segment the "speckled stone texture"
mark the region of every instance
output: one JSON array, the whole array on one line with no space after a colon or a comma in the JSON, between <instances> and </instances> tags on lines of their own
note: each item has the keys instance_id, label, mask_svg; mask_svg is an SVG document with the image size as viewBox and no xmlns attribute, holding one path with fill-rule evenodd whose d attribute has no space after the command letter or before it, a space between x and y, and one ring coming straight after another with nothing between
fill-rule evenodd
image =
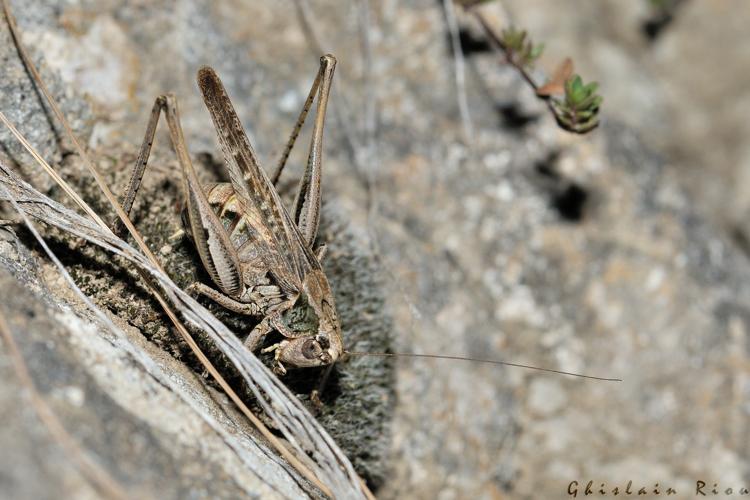
<instances>
[{"instance_id":1,"label":"speckled stone texture","mask_svg":"<svg viewBox=\"0 0 750 500\"><path fill-rule=\"evenodd\" d=\"M0 288L3 292L0 309L36 389L67 433L80 445L86 457L101 466L120 491L137 498L232 498L257 496L282 498L306 496L292 474L272 458L273 452L254 443L260 439L223 396L208 388L194 372L150 343L135 329L118 322L126 336L120 337L65 302L59 294L67 285L54 273L45 273L11 231L0 228ZM4 424L0 430L2 497L12 499L100 498L109 496L109 490L100 490L82 473L72 452L42 423L10 356L6 344L0 354L0 407Z\"/></svg>"},{"instance_id":2,"label":"speckled stone texture","mask_svg":"<svg viewBox=\"0 0 750 500\"><path fill-rule=\"evenodd\" d=\"M558 12L557 2L506 2L516 19L538 31L554 57L560 47L588 47L602 66L581 55L580 68L586 78L604 82L603 125L585 138L562 133L515 74L479 45L467 58L467 92L475 132L469 145L462 141L451 57L440 2L371 2L368 20L372 63L363 63L361 4L314 0L308 4L325 49L339 58L325 142L323 239L331 244L326 265L344 323L345 342L354 349L437 353L497 359L625 379L620 383L587 381L516 369L452 361L352 359L339 368L320 418L381 498L564 498L569 481L669 486L690 493L698 479L738 488L750 484L748 342L750 264L717 210L713 192L733 183L728 164L717 165L718 184L708 184L711 174L685 176L677 137L655 136L663 127L694 131L691 123L714 123L708 96L689 113L664 97L664 85L687 89L667 72L647 72L662 58L687 67L679 40L701 40L700 22L684 33L679 17L656 44L640 43L639 10L626 28L613 13L608 25L587 31L586 6ZM205 180L223 176L213 129L193 81L200 64L216 66L265 165L272 165L283 146L318 66L290 2L216 2L181 0L120 5L114 2L13 3L32 52L69 100L66 106L118 192L126 182L155 95L169 91L178 94L189 145ZM65 260L82 286L103 306L140 330L148 347L180 365L188 378L197 365L127 274L121 276L78 247ZM200 276L189 242L171 235L179 228L177 166L161 132L135 219L180 284ZM23 74L3 87L2 106L15 105L30 116L34 108L20 102ZM285 177L284 194L289 195L300 172L307 138L303 137ZM720 149L713 133L693 135L687 152ZM45 129L23 127L58 160ZM304 400L312 382L292 376L289 382ZM694 20L703 2L686 2L681 19ZM67 156L61 168L72 177L81 176L77 160ZM232 497L231 482L218 481L212 495ZM174 469L192 466L191 456L172 455ZM357 159L350 154L344 131L356 138ZM245 332L241 319L224 315L234 331ZM608 1L594 11L617 12L618 2ZM95 191L79 178L82 191L96 203ZM368 142L363 132L369 122L376 130ZM741 208L741 203L726 194L726 203ZM53 234L61 251L70 244ZM122 296L140 299L123 307ZM2 57L16 57L3 44ZM375 100L368 116L367 97Z\"/></svg>"}]
</instances>

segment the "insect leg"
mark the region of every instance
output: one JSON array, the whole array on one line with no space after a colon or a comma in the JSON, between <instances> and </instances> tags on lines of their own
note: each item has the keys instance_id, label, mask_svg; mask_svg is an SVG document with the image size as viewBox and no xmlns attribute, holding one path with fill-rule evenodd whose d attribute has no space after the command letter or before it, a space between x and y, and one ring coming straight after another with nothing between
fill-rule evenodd
<instances>
[{"instance_id":1,"label":"insect leg","mask_svg":"<svg viewBox=\"0 0 750 500\"><path fill-rule=\"evenodd\" d=\"M280 376L285 375L287 371L286 369L280 360L281 354L285 347L289 345L289 340L284 340L280 342L264 349L260 352L275 352L274 358L273 369L274 373Z\"/></svg>"},{"instance_id":2,"label":"insect leg","mask_svg":"<svg viewBox=\"0 0 750 500\"><path fill-rule=\"evenodd\" d=\"M176 99L173 95L163 95L156 98L136 164L133 170L127 191L123 199L123 207L126 213L130 211L141 182L151 150L159 117L163 110L169 129L171 139L183 173L183 188L187 201L189 228L204 267L222 292L230 296L237 296L242 290L242 283L239 259L226 231L211 207L201 187L189 156L180 122ZM124 234L123 227L114 224L116 234Z\"/></svg>"},{"instance_id":3,"label":"insect leg","mask_svg":"<svg viewBox=\"0 0 750 500\"><path fill-rule=\"evenodd\" d=\"M270 322L270 318L266 317L253 329L245 340L244 345L253 353L261 344L264 338L273 328Z\"/></svg>"},{"instance_id":4,"label":"insect leg","mask_svg":"<svg viewBox=\"0 0 750 500\"><path fill-rule=\"evenodd\" d=\"M270 179L273 184L276 185L285 166L286 162L299 134L314 100L320 84L321 78L320 68L317 73L296 123L279 160L276 168Z\"/></svg>"},{"instance_id":5,"label":"insect leg","mask_svg":"<svg viewBox=\"0 0 750 500\"><path fill-rule=\"evenodd\" d=\"M278 329L280 333L290 335L278 321L281 313L293 304L289 301L279 303L275 301L273 297L264 297L261 293L258 297L258 302L252 302L246 303L237 301L202 283L197 282L190 285L187 290L191 293L196 293L208 297L225 308L234 312L251 316L257 316L262 315L264 311L267 313L260 323L250 332L244 343L251 351L255 351L260 345L264 337L273 329ZM267 289L277 288L272 286Z\"/></svg>"},{"instance_id":6,"label":"insect leg","mask_svg":"<svg viewBox=\"0 0 750 500\"><path fill-rule=\"evenodd\" d=\"M326 368L319 380L317 387L312 391L310 395L310 399L313 404L316 408L321 408L323 405L321 398L321 394L322 394L326 386L334 366L334 364L329 364Z\"/></svg>"},{"instance_id":7,"label":"insect leg","mask_svg":"<svg viewBox=\"0 0 750 500\"><path fill-rule=\"evenodd\" d=\"M186 195L188 218L191 232L202 263L214 282L224 294L234 298L242 292L241 271L238 254L218 217L211 207L197 177L189 156L180 122L176 99L172 94L163 97L163 107L169 128L170 135L183 172L183 189Z\"/></svg>"},{"instance_id":8,"label":"insect leg","mask_svg":"<svg viewBox=\"0 0 750 500\"><path fill-rule=\"evenodd\" d=\"M263 319L250 333L244 342L245 346L252 351L256 350L260 345L264 337L272 330L277 329L283 336L285 330L279 322L280 314L291 306L293 302L286 302L267 314ZM263 352L268 352L276 350L288 344L288 340L284 340L262 351ZM285 371L278 360L279 350L274 363L278 366L281 366L280 371L273 370L278 374L284 375Z\"/></svg>"},{"instance_id":9,"label":"insect leg","mask_svg":"<svg viewBox=\"0 0 750 500\"><path fill-rule=\"evenodd\" d=\"M163 96L159 96L155 101L151 113L144 138L134 167L131 176L126 193L120 200L121 205L125 213L129 216L136 196L141 184L142 180L150 154L158 121L163 104ZM111 226L113 231L118 237L123 238L126 233L126 229L122 221L117 216Z\"/></svg>"},{"instance_id":10,"label":"insect leg","mask_svg":"<svg viewBox=\"0 0 750 500\"><path fill-rule=\"evenodd\" d=\"M322 263L323 260L327 252L327 245L325 244L321 244L315 251L316 257L318 261Z\"/></svg>"},{"instance_id":11,"label":"insect leg","mask_svg":"<svg viewBox=\"0 0 750 500\"><path fill-rule=\"evenodd\" d=\"M234 312L251 316L256 316L261 314L261 307L255 303L245 303L237 301L205 284L197 282L190 285L187 290L189 292L194 292L209 298L226 308Z\"/></svg>"},{"instance_id":12,"label":"insect leg","mask_svg":"<svg viewBox=\"0 0 750 500\"><path fill-rule=\"evenodd\" d=\"M336 59L331 55L324 55L320 61L320 68L318 77L321 81L318 92L318 102L312 135L307 164L296 195L293 212L293 218L306 242L311 248L318 231L320 210L321 169L323 145L323 132L328 101L331 86L336 63Z\"/></svg>"}]
</instances>

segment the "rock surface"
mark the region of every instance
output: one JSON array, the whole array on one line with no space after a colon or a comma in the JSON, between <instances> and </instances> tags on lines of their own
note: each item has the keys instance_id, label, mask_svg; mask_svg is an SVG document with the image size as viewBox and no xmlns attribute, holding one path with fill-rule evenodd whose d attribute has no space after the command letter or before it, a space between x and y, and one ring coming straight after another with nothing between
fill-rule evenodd
<instances>
[{"instance_id":1,"label":"rock surface","mask_svg":"<svg viewBox=\"0 0 750 500\"><path fill-rule=\"evenodd\" d=\"M747 138L750 134L750 61L745 34L750 15L750 4L741 0L710 2L691 0L667 2L604 0L593 5L584 0L574 0L561 10L555 0L505 0L506 7L517 24L528 29L535 39L547 41L545 54L540 64L549 70L565 56L572 56L582 74L600 82L609 113L638 130L649 147L656 148L669 158L670 168L678 173L677 180L701 213L715 224L727 227L745 240L748 233L750 154ZM648 36L643 28L658 17L650 5L679 3L670 22L654 37Z\"/></svg>"},{"instance_id":2,"label":"rock surface","mask_svg":"<svg viewBox=\"0 0 750 500\"><path fill-rule=\"evenodd\" d=\"M641 71L640 60L601 28L582 42L572 38L586 18L567 11L551 17L553 9L540 0L526 8L507 2L516 17L534 31L534 22L553 24L537 38L590 46L593 53L620 55L600 73L583 58L581 72L604 83L605 115L602 126L586 138L562 133L514 74L487 52L472 53L468 60L468 97L475 133L469 145L463 143L443 14L437 2L373 2L367 20L356 6L318 0L309 4L322 45L340 59L326 137L324 239L331 242L330 275L351 348L474 356L622 378L622 383L588 381L517 369L458 362L401 358L392 366L362 357L342 366L321 419L383 498L561 498L571 481L670 487L689 493L698 479L738 488L748 484L750 264L720 225L710 224L685 191L682 165L663 161L641 139L683 115L662 115L660 106L674 106L658 91L662 76ZM194 71L203 63L217 67L261 157L268 166L282 148L317 67L291 3L209 2L185 0L123 6L102 2L13 5L30 48L70 98L65 110L80 123L115 186L123 186L155 95L171 90L179 96L188 142L207 177L215 179L218 154L213 131L194 84ZM178 226L176 167L162 133L136 221L167 261L171 275L194 277L188 243L168 238ZM79 253L67 258L74 275L102 306L130 319L144 334L143 347L158 353L188 381L195 365L159 318L138 309L129 314L97 289L110 278L99 262L82 260ZM187 470L205 478L222 470L219 452L181 452L156 438L168 470L175 471L174 491L185 491ZM239 479L213 481L206 493L216 497L236 497ZM625 92L635 84L649 91L634 107ZM372 52L369 66L362 50L363 23L367 25ZM288 180L299 174L305 147L298 147ZM112 385L96 378L87 385L107 396ZM2 83L7 96L21 95L22 73L17 84ZM73 482L70 492L88 495L85 482ZM357 157L348 154L347 133L356 139ZM63 166L71 176L81 171L72 158ZM87 393L80 413L96 412ZM55 144L42 130L32 141ZM27 440L12 445L27 457ZM91 110L76 104L84 93ZM94 452L107 458L93 442L84 441ZM142 432L159 433L148 420ZM135 294L132 283L116 292ZM367 124L374 124L375 134L366 138ZM134 381L131 397L144 389ZM15 57L4 44L3 58Z\"/></svg>"},{"instance_id":3,"label":"rock surface","mask_svg":"<svg viewBox=\"0 0 750 500\"><path fill-rule=\"evenodd\" d=\"M36 260L7 229L0 229L0 287L4 293L0 310L38 391L64 427L80 444L89 459L95 460L110 476L120 491L141 498L233 498L258 495L271 498L305 497L305 493L292 474L272 458L273 452L254 443L255 433L223 395L206 387L202 380L184 365L145 340L136 328L122 326L123 338L65 304L61 293L67 286L56 273L36 268ZM0 443L5 451L1 459L3 498L95 498L109 494L97 490L82 474L71 454L39 419L38 411L30 402L27 388L22 386L5 341L0 363L3 383L0 388L4 426L0 432Z\"/></svg>"}]
</instances>

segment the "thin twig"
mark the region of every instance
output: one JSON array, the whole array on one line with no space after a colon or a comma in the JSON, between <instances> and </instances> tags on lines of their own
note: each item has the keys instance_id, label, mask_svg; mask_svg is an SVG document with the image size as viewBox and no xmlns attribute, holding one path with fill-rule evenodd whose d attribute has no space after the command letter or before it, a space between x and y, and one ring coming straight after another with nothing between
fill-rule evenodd
<instances>
[{"instance_id":1,"label":"thin twig","mask_svg":"<svg viewBox=\"0 0 750 500\"><path fill-rule=\"evenodd\" d=\"M374 142L375 132L374 107L371 109L365 108L365 115L372 114L372 118L366 116L366 120L372 119L373 126L372 134L365 139L373 143L370 148L369 142L366 149L362 147L361 142L354 134L357 129L351 117L345 114L341 109L353 109L347 102L346 94L342 89L337 94L337 99L341 105L332 106L334 118L339 125L338 129L342 134L351 160L355 167L355 174L362 185L366 189L368 213L372 211L374 203L374 173L372 169L372 151L375 147ZM317 55L324 53L324 44L315 28L314 17L307 0L294 0L298 19L312 52ZM370 99L374 93L371 84L372 71L364 71L365 100ZM368 34L363 34L362 48L372 54ZM369 14L360 14L360 20L364 15L369 18ZM343 86L343 82L336 85L341 89ZM362 26L362 30L369 30L369 27ZM369 7L366 2L360 6ZM343 80L339 71L339 80Z\"/></svg>"},{"instance_id":2,"label":"thin twig","mask_svg":"<svg viewBox=\"0 0 750 500\"><path fill-rule=\"evenodd\" d=\"M377 163L373 161L377 148L377 128L376 107L377 101L374 81L372 45L370 19L370 5L369 0L359 0L358 5L358 16L362 58L362 76L363 100L362 104L363 118L362 134L364 138L364 153L360 156L364 158L365 166L363 174L366 181L364 186L366 191L367 228L375 256L379 254L378 236L375 230L375 222L378 212L378 202L376 180L376 173Z\"/></svg>"},{"instance_id":3,"label":"thin twig","mask_svg":"<svg viewBox=\"0 0 750 500\"><path fill-rule=\"evenodd\" d=\"M501 36L497 34L482 12L475 8L469 8L468 12L472 14L478 21L489 40L492 47L503 55L506 62L512 66L519 74L526 83L531 87L538 99L544 101L552 115L557 118L557 112L549 96L539 95L537 92L539 86L523 65L513 57L513 55L503 41Z\"/></svg>"},{"instance_id":4,"label":"thin twig","mask_svg":"<svg viewBox=\"0 0 750 500\"><path fill-rule=\"evenodd\" d=\"M351 109L344 92L339 91L337 95L338 104L332 105L333 117L339 125L338 129L341 133L351 158L355 166L355 173L362 185L368 188L370 180L367 167L364 163L360 153L362 149L360 141L354 134L356 127L352 126L352 121L342 109ZM313 53L317 56L327 53L312 20L313 15L306 0L295 0L294 2L298 18ZM341 68L338 73L341 81Z\"/></svg>"},{"instance_id":5,"label":"thin twig","mask_svg":"<svg viewBox=\"0 0 750 500\"><path fill-rule=\"evenodd\" d=\"M0 120L11 132L33 158L58 184L89 216L100 224L105 225L102 219L84 202L73 188L50 166L17 129L6 117L0 110Z\"/></svg>"},{"instance_id":6,"label":"thin twig","mask_svg":"<svg viewBox=\"0 0 750 500\"><path fill-rule=\"evenodd\" d=\"M370 4L369 0L359 0L358 7L362 58L362 75L364 91L363 94L363 128L368 159L372 158L373 152L375 145L375 137L377 129L376 106L376 95L373 74L373 59L371 33Z\"/></svg>"}]
</instances>

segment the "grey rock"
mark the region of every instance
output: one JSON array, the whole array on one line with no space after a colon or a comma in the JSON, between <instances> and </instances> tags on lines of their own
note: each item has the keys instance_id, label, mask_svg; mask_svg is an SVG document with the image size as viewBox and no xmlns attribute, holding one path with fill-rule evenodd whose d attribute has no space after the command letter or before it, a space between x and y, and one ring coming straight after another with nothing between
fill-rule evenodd
<instances>
[{"instance_id":1,"label":"grey rock","mask_svg":"<svg viewBox=\"0 0 750 500\"><path fill-rule=\"evenodd\" d=\"M636 128L650 147L668 155L672 168L679 173L677 180L704 217L717 224L735 226L744 234L748 233L748 208L747 177L750 170L750 152L747 147L750 125L746 117L750 111L750 69L743 35L750 16L750 5L740 0L731 0L719 4L697 1L685 1L675 10L673 19L655 39L648 39L643 30L645 23L654 18L649 1L623 2L607 0L592 5L584 0L572 0L565 9L559 9L556 0L505 0L508 10L517 24L526 28L534 39L547 42L540 66L549 72L561 58L572 56L583 77L600 82L605 101L605 114Z\"/></svg>"},{"instance_id":2,"label":"grey rock","mask_svg":"<svg viewBox=\"0 0 750 500\"><path fill-rule=\"evenodd\" d=\"M11 34L4 17L0 29L0 59L3 69L3 76L0 80L0 107L10 122L14 124L45 160L52 164L61 160L61 153L66 144L61 139L61 127L52 120L52 112L40 103L40 96L24 66L12 40ZM70 119L71 125L77 133L87 135L91 128L91 113L83 98L62 81L58 73L50 68L45 59L32 54L34 61L51 92L55 95L62 110ZM62 36L61 29L57 24L54 11L47 6L25 4L23 8L14 9L17 20L25 27L24 36L49 45L59 42ZM32 160L21 144L14 139L10 131L3 127L0 131L0 154L13 161L26 180L46 190L54 183Z\"/></svg>"},{"instance_id":3,"label":"grey rock","mask_svg":"<svg viewBox=\"0 0 750 500\"><path fill-rule=\"evenodd\" d=\"M292 475L271 458L271 452L253 443L252 432L221 395L205 387L202 381L180 363L144 342L139 332L125 328L129 349L124 349L123 340L59 299L64 286L53 273L45 275L34 257L5 228L0 246L0 286L4 292L0 311L10 326L12 335L38 393L87 456L102 468L127 495L149 498L232 498L248 496L288 497L304 495ZM0 432L0 442L6 452L2 456L2 489L4 498L88 498L106 494L83 476L75 459L41 421L25 387L20 382L8 349L4 349L0 362L4 381L0 389L4 424ZM177 392L166 383L165 372L180 383ZM140 356L153 359L157 367L144 365Z\"/></svg>"}]
</instances>

